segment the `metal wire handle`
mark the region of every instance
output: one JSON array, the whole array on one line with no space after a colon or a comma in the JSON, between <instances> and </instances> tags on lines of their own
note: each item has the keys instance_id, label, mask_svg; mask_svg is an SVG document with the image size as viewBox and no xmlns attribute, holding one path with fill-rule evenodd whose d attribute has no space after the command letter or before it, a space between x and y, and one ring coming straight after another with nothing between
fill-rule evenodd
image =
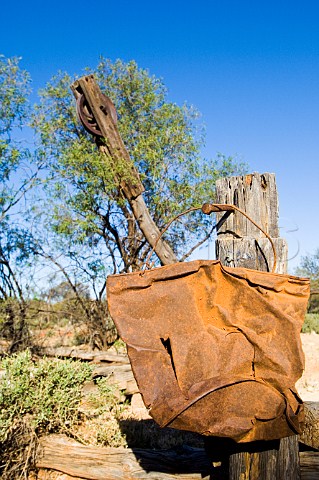
<instances>
[{"instance_id":1,"label":"metal wire handle","mask_svg":"<svg viewBox=\"0 0 319 480\"><path fill-rule=\"evenodd\" d=\"M148 264L154 252L158 242L162 236L168 229L172 223L180 217L188 213L199 210L202 210L203 213L209 215L214 212L220 212L227 211L231 212L238 211L243 215L257 228L264 234L266 238L270 241L274 256L274 261L273 266L271 272L275 273L276 268L277 264L277 256L276 249L274 243L272 239L267 232L260 227L248 214L236 206L231 204L212 204L206 203L199 207L193 207L186 210L177 215L168 222L168 223L157 238L152 248L152 249L148 255L144 264L145 268L151 269L153 265Z\"/></svg>"}]
</instances>

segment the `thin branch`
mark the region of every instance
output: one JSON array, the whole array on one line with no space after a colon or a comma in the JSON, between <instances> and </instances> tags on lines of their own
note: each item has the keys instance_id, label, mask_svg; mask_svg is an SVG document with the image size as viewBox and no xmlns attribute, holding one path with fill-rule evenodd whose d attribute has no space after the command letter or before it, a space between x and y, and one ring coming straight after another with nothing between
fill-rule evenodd
<instances>
[{"instance_id":1,"label":"thin branch","mask_svg":"<svg viewBox=\"0 0 319 480\"><path fill-rule=\"evenodd\" d=\"M15 274L12 269L8 259L5 256L1 247L0 246L1 251L0 251L2 259L1 262L7 269L8 270L8 274L6 275L3 270L3 279L7 284L8 288L9 286L9 291L13 292L17 292L19 297L22 302L24 302L24 298L22 290L20 285L17 279ZM15 289L14 287L15 284Z\"/></svg>"},{"instance_id":2,"label":"thin branch","mask_svg":"<svg viewBox=\"0 0 319 480\"><path fill-rule=\"evenodd\" d=\"M0 221L2 221L9 210L19 203L20 199L24 197L28 190L30 190L33 186L33 181L36 177L38 172L37 170L28 180L25 181L15 193L14 197L10 203L2 210L1 215Z\"/></svg>"},{"instance_id":3,"label":"thin branch","mask_svg":"<svg viewBox=\"0 0 319 480\"><path fill-rule=\"evenodd\" d=\"M127 269L129 266L127 259L127 255L118 231L111 224L109 218L109 214L105 215L100 215L100 217L103 223L103 228L104 228L111 232L113 236L120 253L123 261L126 266Z\"/></svg>"},{"instance_id":4,"label":"thin branch","mask_svg":"<svg viewBox=\"0 0 319 480\"><path fill-rule=\"evenodd\" d=\"M186 260L193 252L207 241L210 237L216 227L216 225L213 225L213 226L209 232L207 233L205 237L196 244L185 254L181 257L180 262L182 262Z\"/></svg>"},{"instance_id":5,"label":"thin branch","mask_svg":"<svg viewBox=\"0 0 319 480\"><path fill-rule=\"evenodd\" d=\"M51 261L52 263L58 267L65 277L68 283L75 294L77 299L81 305L86 315L89 320L91 319L91 315L89 310L85 304L83 300L79 294L77 289L66 270L60 263L49 254L46 254L41 248L41 250L34 252L46 259Z\"/></svg>"},{"instance_id":6,"label":"thin branch","mask_svg":"<svg viewBox=\"0 0 319 480\"><path fill-rule=\"evenodd\" d=\"M102 297L106 289L106 279L103 284L101 289L100 290L98 296L100 302L102 299Z\"/></svg>"}]
</instances>

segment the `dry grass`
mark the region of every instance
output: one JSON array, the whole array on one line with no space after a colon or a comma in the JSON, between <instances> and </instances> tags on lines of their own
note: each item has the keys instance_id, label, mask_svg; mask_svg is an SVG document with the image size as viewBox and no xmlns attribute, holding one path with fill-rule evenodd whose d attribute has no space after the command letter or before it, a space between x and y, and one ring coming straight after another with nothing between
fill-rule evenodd
<instances>
[{"instance_id":1,"label":"dry grass","mask_svg":"<svg viewBox=\"0 0 319 480\"><path fill-rule=\"evenodd\" d=\"M118 447L162 449L167 449L187 444L196 447L203 447L203 439L199 435L189 432L185 432L169 428L161 428L151 419L140 419L131 409L130 401L123 394L116 385L111 384L109 379L105 378L99 380L97 385L91 384L83 396L80 410L82 417L82 421L76 431L77 436L84 444Z\"/></svg>"},{"instance_id":2,"label":"dry grass","mask_svg":"<svg viewBox=\"0 0 319 480\"><path fill-rule=\"evenodd\" d=\"M28 479L28 473L34 464L37 448L37 436L34 430L30 425L27 417L14 423L10 429L5 445L1 453L1 478L4 480L17 480Z\"/></svg>"}]
</instances>

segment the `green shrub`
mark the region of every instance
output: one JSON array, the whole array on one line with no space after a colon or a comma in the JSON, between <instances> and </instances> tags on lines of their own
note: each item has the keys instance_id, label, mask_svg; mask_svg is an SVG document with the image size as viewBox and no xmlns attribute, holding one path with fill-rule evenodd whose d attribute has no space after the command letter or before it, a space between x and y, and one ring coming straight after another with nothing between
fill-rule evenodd
<instances>
[{"instance_id":1,"label":"green shrub","mask_svg":"<svg viewBox=\"0 0 319 480\"><path fill-rule=\"evenodd\" d=\"M83 383L91 377L91 367L87 364L69 360L62 361L55 359L39 359L35 363L32 359L31 353L27 350L6 358L1 363L1 367L4 371L0 383L0 445L5 461L1 465L5 467L1 478L16 478L14 470L18 470L19 465L25 469L26 460L23 453L32 440L42 433L59 432L71 433L78 422L78 408L81 398L81 388Z\"/></svg>"},{"instance_id":2,"label":"green shrub","mask_svg":"<svg viewBox=\"0 0 319 480\"><path fill-rule=\"evenodd\" d=\"M313 331L319 334L319 314L317 313L307 313L305 317L305 320L302 329L302 333L310 333Z\"/></svg>"},{"instance_id":3,"label":"green shrub","mask_svg":"<svg viewBox=\"0 0 319 480\"><path fill-rule=\"evenodd\" d=\"M0 383L0 442L5 441L9 427L25 415L29 415L31 424L35 430L58 431L69 429L77 419L77 408L81 398L81 384L91 376L91 369L87 364L71 361L63 361L46 359L40 359L37 363L33 362L29 351L24 351L17 355L4 359L1 365L5 372Z\"/></svg>"}]
</instances>

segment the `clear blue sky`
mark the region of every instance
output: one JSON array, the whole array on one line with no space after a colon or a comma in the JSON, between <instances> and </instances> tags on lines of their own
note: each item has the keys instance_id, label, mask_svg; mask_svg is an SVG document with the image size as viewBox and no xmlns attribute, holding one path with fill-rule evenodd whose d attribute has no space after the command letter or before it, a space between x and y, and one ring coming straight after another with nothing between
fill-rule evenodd
<instances>
[{"instance_id":1,"label":"clear blue sky","mask_svg":"<svg viewBox=\"0 0 319 480\"><path fill-rule=\"evenodd\" d=\"M96 65L100 55L111 58L133 59L156 75L162 77L169 90L170 99L179 103L187 102L194 105L201 111L207 132L206 156L214 157L218 151L228 155L236 155L249 164L251 171L276 173L279 191L282 234L289 241L290 257L298 256L290 261L290 269L297 265L301 254L313 253L319 245L318 197L319 165L319 1L258 1L254 0L184 1L109 1L57 0L53 2L18 0L1 4L0 52L7 56L23 56L22 66L31 72L35 92L59 69L78 74L84 67Z\"/></svg>"}]
</instances>

